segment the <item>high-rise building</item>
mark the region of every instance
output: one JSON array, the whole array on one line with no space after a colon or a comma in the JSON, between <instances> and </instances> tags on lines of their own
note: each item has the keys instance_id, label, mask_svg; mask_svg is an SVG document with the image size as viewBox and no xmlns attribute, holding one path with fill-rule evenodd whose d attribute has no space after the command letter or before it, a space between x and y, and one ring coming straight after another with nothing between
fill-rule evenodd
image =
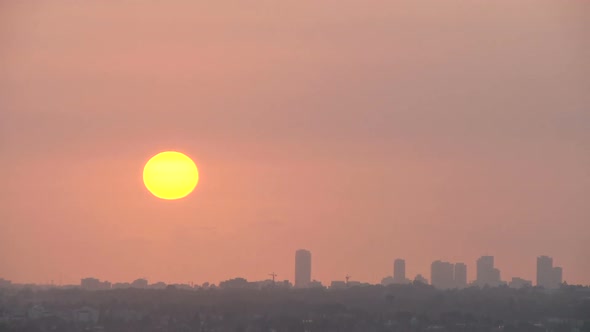
<instances>
[{"instance_id":1,"label":"high-rise building","mask_svg":"<svg viewBox=\"0 0 590 332\"><path fill-rule=\"evenodd\" d=\"M553 264L553 258L546 256L538 256L537 259L537 264L536 285L548 288L551 284Z\"/></svg>"},{"instance_id":2,"label":"high-rise building","mask_svg":"<svg viewBox=\"0 0 590 332\"><path fill-rule=\"evenodd\" d=\"M311 252L307 250L301 249L296 251L295 260L295 288L303 288L308 287L311 281Z\"/></svg>"},{"instance_id":3,"label":"high-rise building","mask_svg":"<svg viewBox=\"0 0 590 332\"><path fill-rule=\"evenodd\" d=\"M563 282L562 277L563 271L561 267L553 267L553 259L548 256L541 256L537 258L537 271L536 284L547 289L554 289L559 288L559 285Z\"/></svg>"},{"instance_id":4,"label":"high-rise building","mask_svg":"<svg viewBox=\"0 0 590 332\"><path fill-rule=\"evenodd\" d=\"M401 259L396 259L394 262L394 269L393 278L394 283L400 284L401 283L406 283L406 281L405 260Z\"/></svg>"},{"instance_id":5,"label":"high-rise building","mask_svg":"<svg viewBox=\"0 0 590 332\"><path fill-rule=\"evenodd\" d=\"M456 263L454 266L454 281L455 287L460 288L465 288L467 285L467 269L466 264L462 263Z\"/></svg>"},{"instance_id":6,"label":"high-rise building","mask_svg":"<svg viewBox=\"0 0 590 332\"><path fill-rule=\"evenodd\" d=\"M480 286L497 286L501 283L501 279L500 270L494 267L494 256L482 256L477 260L476 279L476 283Z\"/></svg>"},{"instance_id":7,"label":"high-rise building","mask_svg":"<svg viewBox=\"0 0 590 332\"><path fill-rule=\"evenodd\" d=\"M442 289L449 289L455 287L454 282L454 265L448 262L443 262L439 260L433 262L431 266L431 283L434 287Z\"/></svg>"},{"instance_id":8,"label":"high-rise building","mask_svg":"<svg viewBox=\"0 0 590 332\"><path fill-rule=\"evenodd\" d=\"M476 281L483 285L488 279L489 281L489 276L494 267L494 256L482 256L477 260L476 265Z\"/></svg>"}]
</instances>

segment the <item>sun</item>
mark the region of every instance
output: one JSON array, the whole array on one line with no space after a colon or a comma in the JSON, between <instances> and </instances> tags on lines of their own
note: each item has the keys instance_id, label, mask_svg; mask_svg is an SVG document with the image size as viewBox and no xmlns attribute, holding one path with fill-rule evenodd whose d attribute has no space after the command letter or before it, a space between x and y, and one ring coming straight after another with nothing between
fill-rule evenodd
<instances>
[{"instance_id":1,"label":"sun","mask_svg":"<svg viewBox=\"0 0 590 332\"><path fill-rule=\"evenodd\" d=\"M191 158L182 153L174 151L165 151L153 156L145 165L143 172L143 180L146 187L153 195L161 199L168 200L172 200L184 198L194 190L199 180L199 175L197 167Z\"/></svg>"}]
</instances>

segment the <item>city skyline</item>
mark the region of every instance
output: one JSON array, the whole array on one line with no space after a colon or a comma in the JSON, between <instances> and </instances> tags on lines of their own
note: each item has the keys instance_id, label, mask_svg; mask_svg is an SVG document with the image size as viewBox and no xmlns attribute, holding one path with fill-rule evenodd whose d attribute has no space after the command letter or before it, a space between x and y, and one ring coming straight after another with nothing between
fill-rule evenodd
<instances>
[{"instance_id":1,"label":"city skyline","mask_svg":"<svg viewBox=\"0 0 590 332\"><path fill-rule=\"evenodd\" d=\"M430 266L430 281L424 278L422 273L418 273L412 278L408 278L405 269L405 260L398 258L393 260L393 274L382 277L380 282L373 283L365 280L350 280L350 285L358 285L362 283L375 284L408 284L416 280L433 286L440 289L460 289L473 286L482 287L486 286L495 287L502 285L507 285L514 288L520 288L526 286L542 286L547 289L554 289L567 280L563 279L563 267L553 267L553 258L545 255L538 256L536 262L536 273L535 278L528 279L521 276L512 276L502 280L500 269L495 266L494 256L485 255L479 257L474 264L477 276L472 280L468 280L468 265L461 262L454 263L438 260L433 261ZM276 276L278 282L290 282L293 288L328 287L341 288L349 285L350 276L347 272L343 278L334 278L330 280L317 280L313 275L312 252L305 249L298 249L295 253L295 267L292 279L286 278L273 272L264 275L268 278L259 279L253 278L259 282L266 281L274 281ZM85 277L80 279L81 288L92 290L132 287L141 288L148 288L148 279L144 277L136 279L132 282L126 281L113 282L93 277ZM169 283L158 281L154 284L149 284L150 288L164 288L167 284L183 286L190 285L201 285L192 280L186 283L173 282ZM212 285L237 278L245 278L241 275L235 275L227 279L212 282L206 281L201 284ZM0 275L0 287L4 283L12 281L4 279ZM41 285L54 285L53 279L51 283L46 283ZM590 283L581 285L590 287Z\"/></svg>"}]
</instances>

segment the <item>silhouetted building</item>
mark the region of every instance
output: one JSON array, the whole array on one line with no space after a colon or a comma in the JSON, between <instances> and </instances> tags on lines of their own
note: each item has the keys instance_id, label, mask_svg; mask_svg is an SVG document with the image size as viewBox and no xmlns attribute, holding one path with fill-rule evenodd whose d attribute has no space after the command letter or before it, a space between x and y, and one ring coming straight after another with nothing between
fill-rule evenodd
<instances>
[{"instance_id":1,"label":"silhouetted building","mask_svg":"<svg viewBox=\"0 0 590 332\"><path fill-rule=\"evenodd\" d=\"M460 288L465 288L467 285L467 268L465 264L463 263L456 263L454 267L454 281L455 287Z\"/></svg>"},{"instance_id":2,"label":"silhouetted building","mask_svg":"<svg viewBox=\"0 0 590 332\"><path fill-rule=\"evenodd\" d=\"M81 283L80 286L82 289L89 290L106 290L111 288L111 283L107 281L103 282L102 283L99 279L93 278L83 278L85 279L81 279Z\"/></svg>"},{"instance_id":3,"label":"silhouetted building","mask_svg":"<svg viewBox=\"0 0 590 332\"><path fill-rule=\"evenodd\" d=\"M388 277L384 277L381 281L381 285L386 286L393 284L394 284L394 278L390 276L386 276Z\"/></svg>"},{"instance_id":4,"label":"silhouetted building","mask_svg":"<svg viewBox=\"0 0 590 332\"><path fill-rule=\"evenodd\" d=\"M491 271L494 269L494 256L482 256L477 260L476 265L476 279L477 283L484 285L490 278Z\"/></svg>"},{"instance_id":5,"label":"silhouetted building","mask_svg":"<svg viewBox=\"0 0 590 332\"><path fill-rule=\"evenodd\" d=\"M285 289L289 289L293 287L293 284L288 280L284 280L284 281L276 283L277 287L280 287Z\"/></svg>"},{"instance_id":6,"label":"silhouetted building","mask_svg":"<svg viewBox=\"0 0 590 332\"><path fill-rule=\"evenodd\" d=\"M433 262L431 266L431 283L434 287L442 289L449 289L455 287L454 282L454 265L448 262L443 262L439 260Z\"/></svg>"},{"instance_id":7,"label":"silhouetted building","mask_svg":"<svg viewBox=\"0 0 590 332\"><path fill-rule=\"evenodd\" d=\"M296 251L295 262L295 288L303 288L308 287L311 280L311 252L307 250L302 249Z\"/></svg>"},{"instance_id":8,"label":"silhouetted building","mask_svg":"<svg viewBox=\"0 0 590 332\"><path fill-rule=\"evenodd\" d=\"M547 288L552 285L552 277L553 261L551 257L545 256L541 256L537 258L537 264L536 285L541 286Z\"/></svg>"},{"instance_id":9,"label":"silhouetted building","mask_svg":"<svg viewBox=\"0 0 590 332\"><path fill-rule=\"evenodd\" d=\"M230 280L221 281L219 284L219 288L224 289L241 289L254 288L258 288L258 285L253 285L246 280L246 279L238 277L239 278L228 279Z\"/></svg>"},{"instance_id":10,"label":"silhouetted building","mask_svg":"<svg viewBox=\"0 0 590 332\"><path fill-rule=\"evenodd\" d=\"M405 260L401 259L396 259L394 262L394 269L393 278L394 283L400 284L404 284L407 283L406 276L405 264Z\"/></svg>"},{"instance_id":11,"label":"silhouetted building","mask_svg":"<svg viewBox=\"0 0 590 332\"><path fill-rule=\"evenodd\" d=\"M523 279L518 277L513 277L511 281L510 281L508 285L512 288L516 288L531 287L532 285L532 281Z\"/></svg>"},{"instance_id":12,"label":"silhouetted building","mask_svg":"<svg viewBox=\"0 0 590 332\"><path fill-rule=\"evenodd\" d=\"M141 278L139 279L137 279L130 284L131 288L148 288L148 280Z\"/></svg>"},{"instance_id":13,"label":"silhouetted building","mask_svg":"<svg viewBox=\"0 0 590 332\"><path fill-rule=\"evenodd\" d=\"M559 286L563 281L563 271L561 267L553 267L553 258L546 256L541 256L537 258L537 286L541 286L547 289L554 289L559 288Z\"/></svg>"},{"instance_id":14,"label":"silhouetted building","mask_svg":"<svg viewBox=\"0 0 590 332\"><path fill-rule=\"evenodd\" d=\"M363 283L359 281L355 281L349 280L346 284L347 287L349 287L362 286L363 284Z\"/></svg>"},{"instance_id":15,"label":"silhouetted building","mask_svg":"<svg viewBox=\"0 0 590 332\"><path fill-rule=\"evenodd\" d=\"M494 287L501 284L501 279L500 270L494 267L494 256L481 256L477 261L477 265L476 274L477 272L476 280L476 284L480 286L484 286L486 285Z\"/></svg>"},{"instance_id":16,"label":"silhouetted building","mask_svg":"<svg viewBox=\"0 0 590 332\"><path fill-rule=\"evenodd\" d=\"M308 285L309 288L324 288L323 284L320 282L322 281L312 280Z\"/></svg>"}]
</instances>

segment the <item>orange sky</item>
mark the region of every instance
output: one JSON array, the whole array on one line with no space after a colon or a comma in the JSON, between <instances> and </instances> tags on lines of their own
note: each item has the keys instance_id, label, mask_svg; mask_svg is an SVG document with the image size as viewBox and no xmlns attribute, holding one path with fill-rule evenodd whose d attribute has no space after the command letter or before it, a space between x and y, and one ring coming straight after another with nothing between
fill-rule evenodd
<instances>
[{"instance_id":1,"label":"orange sky","mask_svg":"<svg viewBox=\"0 0 590 332\"><path fill-rule=\"evenodd\" d=\"M517 276L534 280L536 255L549 254L564 270L564 279L571 283L590 284L590 109L590 3L583 1L334 1L119 1L115 2L58 0L33 2L5 1L0 4L0 165L3 188L0 192L0 276L18 282L78 282L80 277L93 276L116 282L145 276L154 282L213 282L239 276L257 281L273 271L292 281L296 248L312 250L314 278L327 282L350 274L354 279L375 282L392 273L393 258L406 258L409 277L421 272L430 279L430 263L436 259L466 262L469 280L475 279L475 259L482 254L493 254L505 280ZM141 171L151 155L169 148L191 155L201 170L199 186L186 200L158 201L143 188Z\"/></svg>"}]
</instances>

